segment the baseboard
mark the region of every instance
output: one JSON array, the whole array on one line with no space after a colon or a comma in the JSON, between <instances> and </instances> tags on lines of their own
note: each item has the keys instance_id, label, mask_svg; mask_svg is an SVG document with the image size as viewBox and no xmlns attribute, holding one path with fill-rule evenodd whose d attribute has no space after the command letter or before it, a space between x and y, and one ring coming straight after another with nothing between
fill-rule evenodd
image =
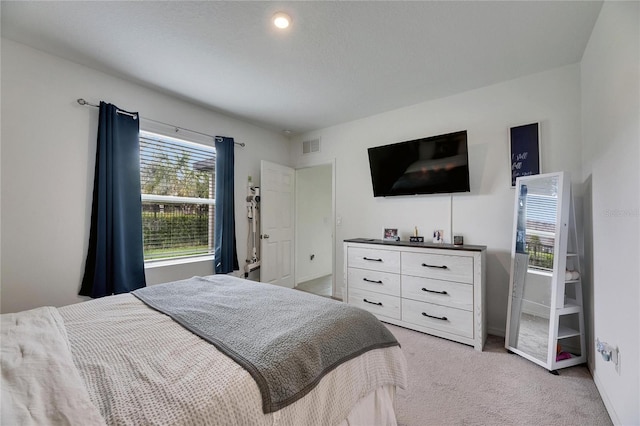
<instances>
[{"instance_id":1,"label":"baseboard","mask_svg":"<svg viewBox=\"0 0 640 426\"><path fill-rule=\"evenodd\" d=\"M505 329L503 328L487 327L487 334L493 335L501 337L505 337Z\"/></svg>"},{"instance_id":2,"label":"baseboard","mask_svg":"<svg viewBox=\"0 0 640 426\"><path fill-rule=\"evenodd\" d=\"M339 288L338 287L332 297L332 298L343 301L343 293L341 289Z\"/></svg>"},{"instance_id":3,"label":"baseboard","mask_svg":"<svg viewBox=\"0 0 640 426\"><path fill-rule=\"evenodd\" d=\"M549 319L550 312L549 308L533 302L528 301L523 299L522 302L522 313L544 318Z\"/></svg>"},{"instance_id":4,"label":"baseboard","mask_svg":"<svg viewBox=\"0 0 640 426\"><path fill-rule=\"evenodd\" d=\"M313 274L296 279L295 287L302 283L331 275L331 272L327 273Z\"/></svg>"},{"instance_id":5,"label":"baseboard","mask_svg":"<svg viewBox=\"0 0 640 426\"><path fill-rule=\"evenodd\" d=\"M603 387L600 381L598 375L594 371L590 369L594 382L607 411L608 414L612 421L613 425L621 425L620 419L617 415L609 397L608 397L607 393L603 391Z\"/></svg>"}]
</instances>

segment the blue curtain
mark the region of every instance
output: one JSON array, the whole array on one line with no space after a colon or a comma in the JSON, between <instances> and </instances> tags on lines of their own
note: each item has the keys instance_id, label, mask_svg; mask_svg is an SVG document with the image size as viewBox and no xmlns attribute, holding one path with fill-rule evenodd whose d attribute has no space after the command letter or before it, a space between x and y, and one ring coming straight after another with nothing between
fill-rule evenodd
<instances>
[{"instance_id":1,"label":"blue curtain","mask_svg":"<svg viewBox=\"0 0 640 426\"><path fill-rule=\"evenodd\" d=\"M234 206L234 138L216 136L215 141L216 154L215 173L215 200L216 198L214 241L215 274L225 274L239 269L236 246Z\"/></svg>"},{"instance_id":2,"label":"blue curtain","mask_svg":"<svg viewBox=\"0 0 640 426\"><path fill-rule=\"evenodd\" d=\"M139 146L139 121L136 115L125 114L115 106L101 101L100 107L90 237L83 281L79 294L96 298L114 294L125 293L145 286L144 262L143 253L140 183Z\"/></svg>"}]
</instances>

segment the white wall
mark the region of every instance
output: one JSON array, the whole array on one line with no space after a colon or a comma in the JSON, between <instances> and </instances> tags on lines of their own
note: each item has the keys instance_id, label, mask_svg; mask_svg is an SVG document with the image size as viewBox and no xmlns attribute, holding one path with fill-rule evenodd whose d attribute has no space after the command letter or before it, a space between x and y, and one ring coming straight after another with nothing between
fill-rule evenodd
<instances>
[{"instance_id":1,"label":"white wall","mask_svg":"<svg viewBox=\"0 0 640 426\"><path fill-rule=\"evenodd\" d=\"M332 274L333 252L332 236L333 232L332 164L303 168L296 171L296 271L296 284L313 279Z\"/></svg>"},{"instance_id":2,"label":"white wall","mask_svg":"<svg viewBox=\"0 0 640 426\"><path fill-rule=\"evenodd\" d=\"M505 329L512 231L514 192L510 185L510 164L508 156L508 128L513 126L537 121L541 122L542 166L544 172L565 170L578 179L581 175L580 130L580 89L579 68L577 64L437 100L431 101L305 134L292 141L292 162L297 167L325 162L336 157L336 213L338 225L336 231L336 284L343 286L343 239L360 237L381 238L383 227L398 227L402 239L408 239L416 225L420 234L429 237L434 229L443 229L448 243L451 231L464 236L465 244L487 245L487 300L489 332L503 335ZM464 130L468 131L471 192L463 194L380 198L373 198L367 152L367 148L417 138ZM321 137L321 153L310 159L301 155L301 141Z\"/></svg>"},{"instance_id":3,"label":"white wall","mask_svg":"<svg viewBox=\"0 0 640 426\"><path fill-rule=\"evenodd\" d=\"M1 89L2 139L1 178L2 208L1 221L2 231L1 312L11 312L46 305L60 306L84 300L77 295L83 273L89 234L98 109L78 105L75 100L81 97L94 104L103 100L146 117L208 134L229 136L247 144L245 148L236 147L236 211L238 254L241 268L244 264L248 226L245 216L246 176L259 177L260 159L286 164L289 160L289 141L283 136L73 63L2 38ZM147 277L150 284L213 272L213 263L206 263L148 270Z\"/></svg>"},{"instance_id":4,"label":"white wall","mask_svg":"<svg viewBox=\"0 0 640 426\"><path fill-rule=\"evenodd\" d=\"M640 289L640 173L638 167L640 160L640 2L613 2L605 1L584 54L581 65L582 93L583 178L585 189L585 222L592 233L585 234L585 258L592 267L593 290L591 295L594 321L594 336L620 349L621 361L619 374L611 362L607 363L597 353L590 362L596 384L615 424L632 425L640 424ZM593 353L594 340L590 340L590 349Z\"/></svg>"}]
</instances>

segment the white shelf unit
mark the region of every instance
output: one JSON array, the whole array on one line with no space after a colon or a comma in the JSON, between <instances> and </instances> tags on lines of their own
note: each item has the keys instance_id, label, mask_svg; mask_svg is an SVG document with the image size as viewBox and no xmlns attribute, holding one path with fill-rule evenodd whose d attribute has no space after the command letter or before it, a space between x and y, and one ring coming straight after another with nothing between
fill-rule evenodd
<instances>
[{"instance_id":1,"label":"white shelf unit","mask_svg":"<svg viewBox=\"0 0 640 426\"><path fill-rule=\"evenodd\" d=\"M570 185L567 181L566 189L567 193L563 207L568 213L566 219L562 221L560 268L557 286L558 301L562 301L562 305L555 308L555 323L558 331L554 335L555 348L558 344L563 351L571 353L571 358L560 360L550 355L550 371L581 364L586 362L586 334L584 328L584 317L582 287L582 270L580 264L580 257L578 253L578 240L574 201L571 192ZM566 279L566 271L578 273L579 277L575 279ZM573 341L567 340L574 337Z\"/></svg>"},{"instance_id":2,"label":"white shelf unit","mask_svg":"<svg viewBox=\"0 0 640 426\"><path fill-rule=\"evenodd\" d=\"M512 262L510 292L505 347L512 352L522 356L557 375L557 370L586 362L586 356L581 269L578 251L578 233L576 225L573 199L571 195L570 180L564 172L518 178L516 194L520 194L520 186L525 187L525 193L532 188L541 187L541 180L550 179L544 183L553 182L550 186L557 190L557 207L554 237L554 252L553 271L550 278L550 296L545 303L535 305L546 314L541 314L543 318L548 318L548 332L545 353L534 353L531 348L521 341L520 331L520 320L524 302L531 306L532 302L523 297L529 254L515 251L518 218L522 213L519 209L522 205L517 196L514 217L514 250L512 254ZM576 278L570 275L571 270L577 272ZM561 359L567 353L571 354L569 358Z\"/></svg>"}]
</instances>

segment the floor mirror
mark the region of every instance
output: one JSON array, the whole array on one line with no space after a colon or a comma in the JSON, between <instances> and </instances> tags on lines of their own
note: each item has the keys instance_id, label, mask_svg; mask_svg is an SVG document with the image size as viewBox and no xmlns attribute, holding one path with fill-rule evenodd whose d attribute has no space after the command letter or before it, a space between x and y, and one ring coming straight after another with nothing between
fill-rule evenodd
<instances>
[{"instance_id":1,"label":"floor mirror","mask_svg":"<svg viewBox=\"0 0 640 426\"><path fill-rule=\"evenodd\" d=\"M516 180L510 279L505 345L508 350L542 366L555 374L557 369L584 362L584 326L575 223L570 191L570 181L564 172L521 177Z\"/></svg>"}]
</instances>

